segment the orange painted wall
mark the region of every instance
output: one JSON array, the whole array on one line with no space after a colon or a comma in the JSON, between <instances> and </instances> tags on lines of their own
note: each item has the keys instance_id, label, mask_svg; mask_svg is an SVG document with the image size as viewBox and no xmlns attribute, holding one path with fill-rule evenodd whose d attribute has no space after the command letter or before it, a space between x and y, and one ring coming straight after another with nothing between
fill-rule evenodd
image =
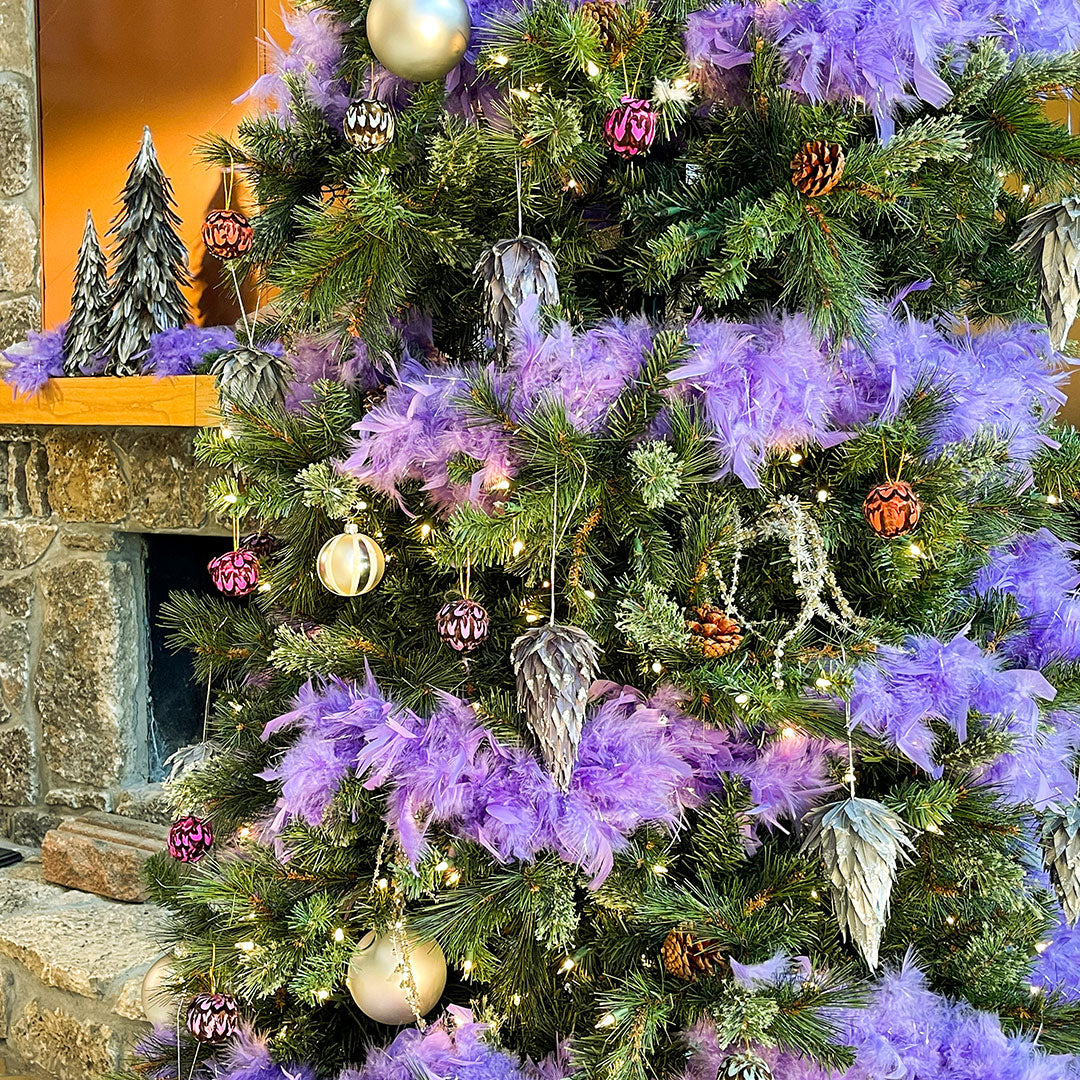
<instances>
[{"instance_id":1,"label":"orange painted wall","mask_svg":"<svg viewBox=\"0 0 1080 1080\"><path fill-rule=\"evenodd\" d=\"M212 324L232 320L237 312L228 287L217 288L218 263L205 259L198 234L207 209L221 205L220 176L202 165L192 150L207 131L230 132L248 108L231 104L259 75L263 60L258 42L267 28L277 42L287 42L276 0L38 0L42 175L44 323L49 327L67 318L73 272L87 208L92 210L100 233L104 233L116 210L116 201L146 123L151 127L161 164L173 181L195 283L189 293L196 321Z\"/></svg>"}]
</instances>

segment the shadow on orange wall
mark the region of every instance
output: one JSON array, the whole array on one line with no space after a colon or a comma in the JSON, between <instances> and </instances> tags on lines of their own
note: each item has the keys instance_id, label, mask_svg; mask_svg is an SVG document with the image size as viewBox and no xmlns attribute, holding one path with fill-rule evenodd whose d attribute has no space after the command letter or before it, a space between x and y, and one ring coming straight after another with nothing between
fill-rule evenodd
<instances>
[{"instance_id":1,"label":"shadow on orange wall","mask_svg":"<svg viewBox=\"0 0 1080 1080\"><path fill-rule=\"evenodd\" d=\"M263 62L258 41L268 31L279 43L288 41L274 0L38 0L41 121L44 323L49 327L67 318L75 263L87 209L91 210L100 233L104 234L117 208L117 200L145 124L151 127L161 165L173 182L194 281L189 293L195 320L207 324L230 322L239 317L232 284L215 259L207 257L198 237L206 210L223 204L221 175L201 164L193 149L207 131L231 132L249 108L231 104L259 75Z\"/></svg>"}]
</instances>

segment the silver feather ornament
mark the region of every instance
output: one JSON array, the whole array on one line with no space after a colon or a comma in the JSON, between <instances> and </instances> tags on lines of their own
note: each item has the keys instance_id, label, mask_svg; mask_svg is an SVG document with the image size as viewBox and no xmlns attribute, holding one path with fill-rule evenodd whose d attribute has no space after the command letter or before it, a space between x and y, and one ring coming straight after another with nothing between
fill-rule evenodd
<instances>
[{"instance_id":1,"label":"silver feather ornament","mask_svg":"<svg viewBox=\"0 0 1080 1080\"><path fill-rule=\"evenodd\" d=\"M487 326L499 350L505 350L509 330L514 323L519 306L527 296L536 295L541 305L554 305L559 302L558 267L555 256L543 242L531 237L521 236L513 239L499 241L486 251L477 264L476 272L485 286L484 314Z\"/></svg>"},{"instance_id":2,"label":"silver feather ornament","mask_svg":"<svg viewBox=\"0 0 1080 1080\"><path fill-rule=\"evenodd\" d=\"M1080 919L1080 805L1071 805L1060 811L1049 813L1043 817L1042 840L1045 864L1056 890L1068 924L1073 927Z\"/></svg>"},{"instance_id":3,"label":"silver feather ornament","mask_svg":"<svg viewBox=\"0 0 1080 1080\"><path fill-rule=\"evenodd\" d=\"M891 891L895 882L897 866L901 859L907 860L912 846L901 818L878 801L853 797L813 810L807 817L809 832L802 850L821 857L830 883L832 903L842 930L859 949L871 969L876 969L881 936L887 921Z\"/></svg>"},{"instance_id":4,"label":"silver feather ornament","mask_svg":"<svg viewBox=\"0 0 1080 1080\"><path fill-rule=\"evenodd\" d=\"M530 727L538 738L546 765L561 790L568 790L582 731L589 688L598 673L597 645L587 632L575 627L548 624L527 630L514 641L511 650L511 659L516 674L517 696Z\"/></svg>"},{"instance_id":5,"label":"silver feather ornament","mask_svg":"<svg viewBox=\"0 0 1080 1080\"><path fill-rule=\"evenodd\" d=\"M1021 233L1012 250L1030 257L1039 279L1041 301L1045 310L1053 346L1063 348L1080 309L1080 196L1070 195L1055 203L1047 204L1023 219Z\"/></svg>"},{"instance_id":6,"label":"silver feather ornament","mask_svg":"<svg viewBox=\"0 0 1080 1080\"><path fill-rule=\"evenodd\" d=\"M247 406L263 406L283 403L292 368L284 358L254 347L239 345L233 349L218 356L212 366L221 396L228 401Z\"/></svg>"}]
</instances>

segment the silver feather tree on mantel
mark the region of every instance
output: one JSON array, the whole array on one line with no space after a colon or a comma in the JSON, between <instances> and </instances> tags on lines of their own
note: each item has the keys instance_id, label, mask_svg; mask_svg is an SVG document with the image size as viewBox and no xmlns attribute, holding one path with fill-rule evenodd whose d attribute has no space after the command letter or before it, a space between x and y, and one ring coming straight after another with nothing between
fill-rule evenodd
<instances>
[{"instance_id":1,"label":"silver feather tree on mantel","mask_svg":"<svg viewBox=\"0 0 1080 1080\"><path fill-rule=\"evenodd\" d=\"M516 675L518 701L532 730L538 738L546 765L561 790L568 791L582 732L589 689L598 672L598 646L588 633L579 628L551 623L527 630L514 641L511 650L511 659Z\"/></svg>"},{"instance_id":2,"label":"silver feather tree on mantel","mask_svg":"<svg viewBox=\"0 0 1080 1080\"><path fill-rule=\"evenodd\" d=\"M1040 298L1045 310L1053 346L1058 349L1064 349L1070 329L1080 312L1080 196L1069 195L1057 202L1045 205L1023 219L1021 233L1012 249L1031 258L1039 280Z\"/></svg>"},{"instance_id":3,"label":"silver feather tree on mantel","mask_svg":"<svg viewBox=\"0 0 1080 1080\"><path fill-rule=\"evenodd\" d=\"M841 928L859 949L871 969L877 969L880 942L887 921L891 892L896 879L897 865L913 848L902 819L887 807L874 800L853 797L814 809L806 818L809 831L802 851L821 857L831 888L831 900Z\"/></svg>"}]
</instances>

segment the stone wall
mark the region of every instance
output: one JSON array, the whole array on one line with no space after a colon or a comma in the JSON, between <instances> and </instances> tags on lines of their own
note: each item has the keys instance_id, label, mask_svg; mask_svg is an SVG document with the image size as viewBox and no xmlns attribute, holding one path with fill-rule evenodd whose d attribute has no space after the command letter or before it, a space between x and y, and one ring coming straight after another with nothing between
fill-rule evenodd
<instances>
[{"instance_id":1,"label":"stone wall","mask_svg":"<svg viewBox=\"0 0 1080 1080\"><path fill-rule=\"evenodd\" d=\"M205 501L206 476L192 457L193 431L188 429L0 427L0 836L35 847L60 818L86 808L134 812L147 792L148 651L143 533L223 533L211 519Z\"/></svg>"},{"instance_id":2,"label":"stone wall","mask_svg":"<svg viewBox=\"0 0 1080 1080\"><path fill-rule=\"evenodd\" d=\"M38 170L38 101L35 50L34 0L0 0L0 349L25 338L28 331L40 329L41 303L39 255L40 193Z\"/></svg>"}]
</instances>

